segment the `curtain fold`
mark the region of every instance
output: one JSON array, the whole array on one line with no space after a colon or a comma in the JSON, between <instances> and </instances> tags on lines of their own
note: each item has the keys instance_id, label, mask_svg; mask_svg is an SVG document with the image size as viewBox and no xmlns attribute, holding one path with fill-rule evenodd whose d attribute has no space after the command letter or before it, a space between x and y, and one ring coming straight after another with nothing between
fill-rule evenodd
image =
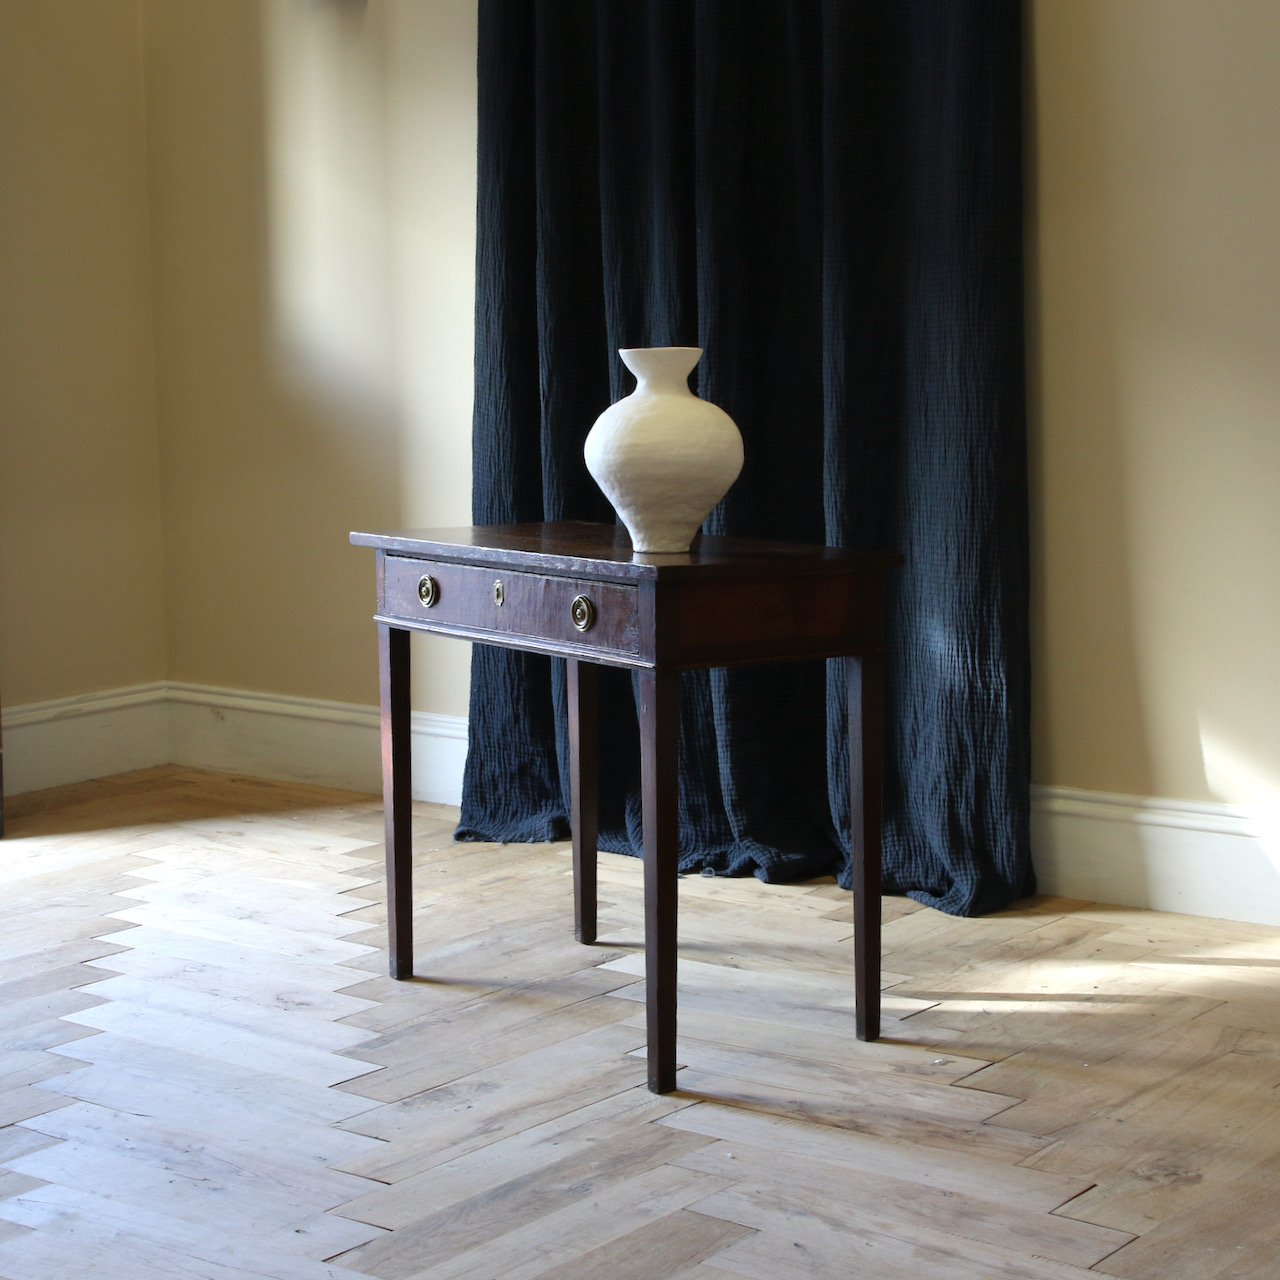
<instances>
[{"instance_id":1,"label":"curtain fold","mask_svg":"<svg viewBox=\"0 0 1280 1280\"><path fill-rule=\"evenodd\" d=\"M481 0L476 380L473 513L476 523L615 517L582 464L582 441L599 412L631 389L617 347L696 344L706 350L693 385L738 422L747 456L742 475L704 526L708 532L904 551L907 566L892 577L886 699L885 886L957 915L993 910L1035 889L1028 848L1029 723L1025 421L1022 353L1020 43L1018 0L636 0ZM848 870L849 820L842 662L689 672L682 679L681 866L780 880ZM563 664L479 645L473 656L471 737L458 838L528 841L567 837L567 739ZM641 850L637 727L630 675L602 672L601 848L636 854Z\"/></svg>"}]
</instances>

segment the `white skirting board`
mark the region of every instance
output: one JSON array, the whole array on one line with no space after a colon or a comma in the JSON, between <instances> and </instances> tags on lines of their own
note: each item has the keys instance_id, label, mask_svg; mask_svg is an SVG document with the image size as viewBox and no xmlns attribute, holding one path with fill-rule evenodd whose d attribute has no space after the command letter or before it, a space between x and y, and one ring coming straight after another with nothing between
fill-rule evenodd
<instances>
[{"instance_id":1,"label":"white skirting board","mask_svg":"<svg viewBox=\"0 0 1280 1280\"><path fill-rule=\"evenodd\" d=\"M1280 926L1280 832L1273 818L1236 806L1041 786L1032 788L1032 851L1040 892L1113 904Z\"/></svg>"},{"instance_id":2,"label":"white skirting board","mask_svg":"<svg viewBox=\"0 0 1280 1280\"><path fill-rule=\"evenodd\" d=\"M6 794L15 794L171 762L167 685L155 683L3 708Z\"/></svg>"},{"instance_id":3,"label":"white skirting board","mask_svg":"<svg viewBox=\"0 0 1280 1280\"><path fill-rule=\"evenodd\" d=\"M376 792L381 788L377 709L369 706L178 683L158 683L5 709L5 790L16 793L167 763ZM1097 901L1280 926L1280 828L1245 809L1228 805L1119 795L1057 787L1035 787L1032 798L1033 853L1041 892ZM466 719L415 711L412 716L413 792L416 799L459 804L467 743Z\"/></svg>"},{"instance_id":4,"label":"white skirting board","mask_svg":"<svg viewBox=\"0 0 1280 1280\"><path fill-rule=\"evenodd\" d=\"M180 683L157 683L4 709L5 791L14 794L167 763L372 792L382 789L377 707ZM459 804L467 745L466 718L414 711L411 718L414 798L441 803Z\"/></svg>"}]
</instances>

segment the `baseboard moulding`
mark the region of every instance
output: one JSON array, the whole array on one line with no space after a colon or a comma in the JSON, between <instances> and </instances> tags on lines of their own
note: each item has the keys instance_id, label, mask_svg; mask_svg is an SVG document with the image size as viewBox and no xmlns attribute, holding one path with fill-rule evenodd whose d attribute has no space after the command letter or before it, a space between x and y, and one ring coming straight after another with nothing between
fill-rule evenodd
<instances>
[{"instance_id":1,"label":"baseboard moulding","mask_svg":"<svg viewBox=\"0 0 1280 1280\"><path fill-rule=\"evenodd\" d=\"M156 682L119 689L89 693L4 708L3 719L6 753L4 782L7 794L17 794L171 762L167 685Z\"/></svg>"},{"instance_id":2,"label":"baseboard moulding","mask_svg":"<svg viewBox=\"0 0 1280 1280\"><path fill-rule=\"evenodd\" d=\"M372 706L175 682L149 684L5 708L6 791L15 794L162 764L173 764L371 792L381 790L378 708ZM413 792L415 799L458 805L467 746L467 718L415 711L410 719L413 748Z\"/></svg>"},{"instance_id":3,"label":"baseboard moulding","mask_svg":"<svg viewBox=\"0 0 1280 1280\"><path fill-rule=\"evenodd\" d=\"M377 793L381 787L378 710L372 706L175 682L152 683L5 708L5 790L15 794L168 763ZM1052 786L1032 788L1032 849L1041 892L1072 898L1280 926L1280 829L1246 808L1224 804L1141 797ZM414 798L458 805L467 748L466 718L415 711L411 717Z\"/></svg>"},{"instance_id":4,"label":"baseboard moulding","mask_svg":"<svg viewBox=\"0 0 1280 1280\"><path fill-rule=\"evenodd\" d=\"M1280 925L1280 830L1252 809L1220 803L1134 796L1051 786L1032 787L1032 848L1040 892L1107 903L1270 925Z\"/></svg>"}]
</instances>

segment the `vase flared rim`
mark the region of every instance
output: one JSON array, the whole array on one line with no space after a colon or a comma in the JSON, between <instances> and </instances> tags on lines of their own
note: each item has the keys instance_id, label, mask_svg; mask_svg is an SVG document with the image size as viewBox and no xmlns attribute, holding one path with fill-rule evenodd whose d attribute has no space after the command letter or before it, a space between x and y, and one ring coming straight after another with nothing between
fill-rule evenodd
<instances>
[{"instance_id":1,"label":"vase flared rim","mask_svg":"<svg viewBox=\"0 0 1280 1280\"><path fill-rule=\"evenodd\" d=\"M652 386L672 381L667 390L675 391L674 382L680 382L687 391L687 379L703 356L703 349L697 347L674 346L670 347L645 347L620 349L619 354L624 364L636 377L641 386Z\"/></svg>"},{"instance_id":2,"label":"vase flared rim","mask_svg":"<svg viewBox=\"0 0 1280 1280\"><path fill-rule=\"evenodd\" d=\"M700 356L705 350L695 346L650 346L648 347L620 348L618 354L623 355L634 353L661 352L697 352Z\"/></svg>"}]
</instances>

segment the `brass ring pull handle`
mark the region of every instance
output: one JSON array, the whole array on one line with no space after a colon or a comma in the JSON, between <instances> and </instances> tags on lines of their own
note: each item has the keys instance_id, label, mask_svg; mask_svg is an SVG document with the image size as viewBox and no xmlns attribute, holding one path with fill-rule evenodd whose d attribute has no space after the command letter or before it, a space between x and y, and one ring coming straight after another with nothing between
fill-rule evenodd
<instances>
[{"instance_id":1,"label":"brass ring pull handle","mask_svg":"<svg viewBox=\"0 0 1280 1280\"><path fill-rule=\"evenodd\" d=\"M435 605L439 598L439 584L431 575L424 575L418 580L417 591L420 602L424 607L429 608Z\"/></svg>"},{"instance_id":2,"label":"brass ring pull handle","mask_svg":"<svg viewBox=\"0 0 1280 1280\"><path fill-rule=\"evenodd\" d=\"M493 600L495 605L501 607L504 602L504 588L501 580L496 580L493 585Z\"/></svg>"},{"instance_id":3,"label":"brass ring pull handle","mask_svg":"<svg viewBox=\"0 0 1280 1280\"><path fill-rule=\"evenodd\" d=\"M575 628L581 632L586 632L594 625L596 618L596 609L592 602L585 595L579 595L573 599L570 609L571 620Z\"/></svg>"}]
</instances>

